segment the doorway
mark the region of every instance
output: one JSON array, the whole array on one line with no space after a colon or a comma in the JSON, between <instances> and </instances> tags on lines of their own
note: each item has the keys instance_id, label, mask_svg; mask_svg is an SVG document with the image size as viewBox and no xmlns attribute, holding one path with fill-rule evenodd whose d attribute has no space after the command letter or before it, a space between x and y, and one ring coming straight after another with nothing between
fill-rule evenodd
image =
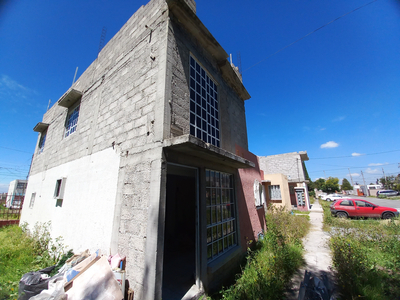
<instances>
[{"instance_id":1,"label":"doorway","mask_svg":"<svg viewBox=\"0 0 400 300\"><path fill-rule=\"evenodd\" d=\"M164 245L164 258L163 273L162 300L170 300L181 299L192 286L196 284L196 258L197 202L198 200L197 169L173 164L167 164L166 202L165 228Z\"/></svg>"}]
</instances>

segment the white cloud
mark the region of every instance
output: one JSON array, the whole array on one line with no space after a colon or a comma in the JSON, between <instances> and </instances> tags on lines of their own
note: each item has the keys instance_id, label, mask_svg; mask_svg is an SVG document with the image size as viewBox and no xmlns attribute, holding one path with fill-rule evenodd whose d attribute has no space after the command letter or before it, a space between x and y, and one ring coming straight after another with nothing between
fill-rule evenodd
<instances>
[{"instance_id":1,"label":"white cloud","mask_svg":"<svg viewBox=\"0 0 400 300\"><path fill-rule=\"evenodd\" d=\"M320 148L335 148L339 146L339 144L333 141L330 141L326 143L321 145Z\"/></svg>"},{"instance_id":2,"label":"white cloud","mask_svg":"<svg viewBox=\"0 0 400 300\"><path fill-rule=\"evenodd\" d=\"M365 171L365 172L369 174L376 174L381 172L377 169L366 168L368 169Z\"/></svg>"},{"instance_id":3,"label":"white cloud","mask_svg":"<svg viewBox=\"0 0 400 300\"><path fill-rule=\"evenodd\" d=\"M366 154L357 153L355 152L351 154L354 158L355 157L364 155Z\"/></svg>"},{"instance_id":4,"label":"white cloud","mask_svg":"<svg viewBox=\"0 0 400 300\"><path fill-rule=\"evenodd\" d=\"M348 177L350 177L351 174L351 177L360 177L360 174L358 173L352 173L349 175L345 175Z\"/></svg>"},{"instance_id":5,"label":"white cloud","mask_svg":"<svg viewBox=\"0 0 400 300\"><path fill-rule=\"evenodd\" d=\"M322 131L326 130L326 128L320 128L320 131Z\"/></svg>"},{"instance_id":6,"label":"white cloud","mask_svg":"<svg viewBox=\"0 0 400 300\"><path fill-rule=\"evenodd\" d=\"M340 116L336 118L332 121L334 122L338 122L342 121L347 117L345 116Z\"/></svg>"},{"instance_id":7,"label":"white cloud","mask_svg":"<svg viewBox=\"0 0 400 300\"><path fill-rule=\"evenodd\" d=\"M369 166L379 166L386 165L389 163L385 162L387 163L371 163L367 165Z\"/></svg>"}]
</instances>

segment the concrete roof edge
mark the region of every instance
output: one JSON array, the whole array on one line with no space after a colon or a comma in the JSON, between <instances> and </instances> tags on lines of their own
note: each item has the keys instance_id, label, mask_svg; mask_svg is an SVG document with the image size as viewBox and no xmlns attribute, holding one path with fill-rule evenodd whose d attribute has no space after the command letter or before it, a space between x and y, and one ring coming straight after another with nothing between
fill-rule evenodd
<instances>
[{"instance_id":1,"label":"concrete roof edge","mask_svg":"<svg viewBox=\"0 0 400 300\"><path fill-rule=\"evenodd\" d=\"M216 60L221 71L222 75L225 80L239 96L242 100L246 100L251 97L244 86L242 82L228 61L228 54L222 47L189 6L184 0L166 0L169 10L178 20L190 34L192 34L207 51L209 51Z\"/></svg>"}]
</instances>

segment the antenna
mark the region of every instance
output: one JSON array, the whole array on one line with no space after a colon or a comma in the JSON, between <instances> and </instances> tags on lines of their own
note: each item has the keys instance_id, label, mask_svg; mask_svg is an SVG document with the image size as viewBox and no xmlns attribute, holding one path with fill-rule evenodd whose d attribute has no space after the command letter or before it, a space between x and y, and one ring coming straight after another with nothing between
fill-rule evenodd
<instances>
[{"instance_id":1,"label":"antenna","mask_svg":"<svg viewBox=\"0 0 400 300\"><path fill-rule=\"evenodd\" d=\"M48 106L47 105L47 110L45 111L48 111L50 106L51 100L52 99L49 99Z\"/></svg>"},{"instance_id":2,"label":"antenna","mask_svg":"<svg viewBox=\"0 0 400 300\"><path fill-rule=\"evenodd\" d=\"M78 69L78 67L76 67L76 69L73 80L72 84L74 84L76 77Z\"/></svg>"},{"instance_id":3,"label":"antenna","mask_svg":"<svg viewBox=\"0 0 400 300\"><path fill-rule=\"evenodd\" d=\"M242 76L242 69L241 58L241 54L239 50L237 53L237 61L239 72Z\"/></svg>"},{"instance_id":4,"label":"antenna","mask_svg":"<svg viewBox=\"0 0 400 300\"><path fill-rule=\"evenodd\" d=\"M102 31L100 39L98 53L100 53L100 52L104 46L105 39L107 30L105 26L104 28L103 26Z\"/></svg>"}]
</instances>

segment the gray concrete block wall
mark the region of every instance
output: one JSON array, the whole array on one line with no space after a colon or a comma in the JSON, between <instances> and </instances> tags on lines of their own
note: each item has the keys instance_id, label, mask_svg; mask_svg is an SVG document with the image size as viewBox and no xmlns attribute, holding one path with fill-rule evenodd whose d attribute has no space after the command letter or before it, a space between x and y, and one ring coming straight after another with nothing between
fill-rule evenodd
<instances>
[{"instance_id":1,"label":"gray concrete block wall","mask_svg":"<svg viewBox=\"0 0 400 300\"><path fill-rule=\"evenodd\" d=\"M113 253L117 252L127 255L127 277L135 291L135 297L141 300L147 289L145 285L154 283L155 278L144 277L156 272L153 266L155 259L146 257L146 248L157 243L157 236L148 236L148 217L153 214L156 205L151 205L151 201L160 201L149 194L152 190L160 190L159 184L150 181L151 170L150 166L161 162L162 144L155 136L163 136L163 126L159 126L157 122L163 122L165 106L156 103L165 100L159 98L158 90L165 85L165 57L167 41L167 6L163 0L154 0L145 6L140 8L109 43L103 49L99 56L80 77L72 87L83 92L78 122L77 131L67 138L63 138L65 122L68 110L55 104L43 117L43 122L50 123L45 147L43 153L35 155L32 166L31 175L69 162L113 146L119 152L121 157L118 191L116 198L116 212L113 229Z\"/></svg>"},{"instance_id":2,"label":"gray concrete block wall","mask_svg":"<svg viewBox=\"0 0 400 300\"><path fill-rule=\"evenodd\" d=\"M157 58L164 49L160 49L159 36L165 35L164 23L167 17L163 13L167 7L163 0L154 0L147 5L141 7L103 49L97 58L80 77L72 87L83 92L78 122L77 131L67 138L63 138L65 122L69 110L56 104L43 116L43 122L50 124L44 150L40 155L36 154L32 164L31 174L33 174L102 150L115 144L119 145L123 152L133 147L152 142L154 123L156 119L154 111L154 104L156 100L157 81L159 62ZM155 31L145 28L146 24ZM155 57L154 61L150 56Z\"/></svg>"},{"instance_id":3,"label":"gray concrete block wall","mask_svg":"<svg viewBox=\"0 0 400 300\"><path fill-rule=\"evenodd\" d=\"M190 117L189 61L191 52L209 74L215 79L218 85L218 92L220 123L220 130L221 148L230 152L235 153L235 144L248 149L247 131L246 124L244 102L232 90L223 79L219 70L217 61L192 38L179 26L175 23L171 22L169 35L168 58L170 62L172 74L170 100L171 98L171 137L178 135L179 129L186 135L190 132Z\"/></svg>"},{"instance_id":4,"label":"gray concrete block wall","mask_svg":"<svg viewBox=\"0 0 400 300\"><path fill-rule=\"evenodd\" d=\"M295 152L294 153L290 153L278 155L259 157L260 166L261 170L263 170L265 174L272 174L281 173L287 176L289 181L296 181L300 182L305 180L305 176L300 155Z\"/></svg>"}]
</instances>

